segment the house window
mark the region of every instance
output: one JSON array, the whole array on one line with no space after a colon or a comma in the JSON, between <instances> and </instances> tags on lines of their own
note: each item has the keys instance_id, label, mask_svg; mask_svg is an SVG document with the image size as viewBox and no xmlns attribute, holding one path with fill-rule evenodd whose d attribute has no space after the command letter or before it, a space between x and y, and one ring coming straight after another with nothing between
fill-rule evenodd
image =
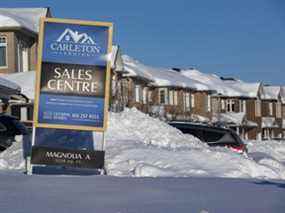
<instances>
[{"instance_id":1,"label":"house window","mask_svg":"<svg viewBox=\"0 0 285 213\"><path fill-rule=\"evenodd\" d=\"M281 118L282 117L282 113L281 110L282 106L281 103L277 103L276 106L276 116L277 118Z\"/></svg>"},{"instance_id":2,"label":"house window","mask_svg":"<svg viewBox=\"0 0 285 213\"><path fill-rule=\"evenodd\" d=\"M211 110L211 96L209 95L207 95L207 111L210 112Z\"/></svg>"},{"instance_id":3,"label":"house window","mask_svg":"<svg viewBox=\"0 0 285 213\"><path fill-rule=\"evenodd\" d=\"M226 100L227 112L234 112L235 108L235 101L231 99L230 100Z\"/></svg>"},{"instance_id":4,"label":"house window","mask_svg":"<svg viewBox=\"0 0 285 213\"><path fill-rule=\"evenodd\" d=\"M178 104L178 92L176 91L174 91L174 105L177 106Z\"/></svg>"},{"instance_id":5,"label":"house window","mask_svg":"<svg viewBox=\"0 0 285 213\"><path fill-rule=\"evenodd\" d=\"M272 116L273 114L273 103L269 103L269 115Z\"/></svg>"},{"instance_id":6,"label":"house window","mask_svg":"<svg viewBox=\"0 0 285 213\"><path fill-rule=\"evenodd\" d=\"M138 102L138 104L141 100L141 86L139 85L135 85L135 102Z\"/></svg>"},{"instance_id":7,"label":"house window","mask_svg":"<svg viewBox=\"0 0 285 213\"><path fill-rule=\"evenodd\" d=\"M195 106L195 98L194 94L191 94L191 107L194 108Z\"/></svg>"},{"instance_id":8,"label":"house window","mask_svg":"<svg viewBox=\"0 0 285 213\"><path fill-rule=\"evenodd\" d=\"M174 92L175 91L171 90L169 92L169 103L170 105L174 105Z\"/></svg>"},{"instance_id":9,"label":"house window","mask_svg":"<svg viewBox=\"0 0 285 213\"><path fill-rule=\"evenodd\" d=\"M2 36L1 38L0 36L0 67L6 67L7 65L7 38Z\"/></svg>"},{"instance_id":10,"label":"house window","mask_svg":"<svg viewBox=\"0 0 285 213\"><path fill-rule=\"evenodd\" d=\"M188 111L190 108L190 94L188 91L185 95L185 106Z\"/></svg>"},{"instance_id":11,"label":"house window","mask_svg":"<svg viewBox=\"0 0 285 213\"><path fill-rule=\"evenodd\" d=\"M147 104L147 100L148 88L146 87L144 87L143 92L143 104Z\"/></svg>"},{"instance_id":12,"label":"house window","mask_svg":"<svg viewBox=\"0 0 285 213\"><path fill-rule=\"evenodd\" d=\"M270 129L263 129L263 137L264 139L268 139L270 135L269 130Z\"/></svg>"},{"instance_id":13,"label":"house window","mask_svg":"<svg viewBox=\"0 0 285 213\"><path fill-rule=\"evenodd\" d=\"M162 104L168 104L168 96L167 91L168 93L167 88L160 88L159 91L159 103Z\"/></svg>"},{"instance_id":14,"label":"house window","mask_svg":"<svg viewBox=\"0 0 285 213\"><path fill-rule=\"evenodd\" d=\"M221 102L221 109L224 110L225 110L225 100L222 99Z\"/></svg>"},{"instance_id":15,"label":"house window","mask_svg":"<svg viewBox=\"0 0 285 213\"><path fill-rule=\"evenodd\" d=\"M152 102L152 91L148 91L148 101L151 102Z\"/></svg>"},{"instance_id":16,"label":"house window","mask_svg":"<svg viewBox=\"0 0 285 213\"><path fill-rule=\"evenodd\" d=\"M242 112L246 113L246 101L244 100L240 100L239 103L240 104L239 108L240 112Z\"/></svg>"},{"instance_id":17,"label":"house window","mask_svg":"<svg viewBox=\"0 0 285 213\"><path fill-rule=\"evenodd\" d=\"M243 100L243 111L245 114L247 110L246 109L246 100Z\"/></svg>"},{"instance_id":18,"label":"house window","mask_svg":"<svg viewBox=\"0 0 285 213\"><path fill-rule=\"evenodd\" d=\"M261 101L260 100L256 100L255 103L255 114L257 117L261 116Z\"/></svg>"}]
</instances>

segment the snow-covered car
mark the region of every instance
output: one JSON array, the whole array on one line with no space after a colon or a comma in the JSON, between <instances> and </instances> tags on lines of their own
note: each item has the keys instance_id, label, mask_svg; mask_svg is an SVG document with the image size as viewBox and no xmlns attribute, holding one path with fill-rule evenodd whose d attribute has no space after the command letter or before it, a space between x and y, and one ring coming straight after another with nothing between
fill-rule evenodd
<instances>
[{"instance_id":1,"label":"snow-covered car","mask_svg":"<svg viewBox=\"0 0 285 213\"><path fill-rule=\"evenodd\" d=\"M187 122L177 122L173 121L168 124L178 129L183 133L186 134L190 134L198 138L203 142L207 143L210 146L222 146L227 147L236 152L241 153L246 153L247 149L246 145L237 134L236 132L230 129L212 126L211 126L204 124L195 123Z\"/></svg>"},{"instance_id":2,"label":"snow-covered car","mask_svg":"<svg viewBox=\"0 0 285 213\"><path fill-rule=\"evenodd\" d=\"M15 140L15 136L20 135L24 135L28 134L28 131L26 127L15 117L7 115L0 115L0 152L3 151L12 145L12 144Z\"/></svg>"}]
</instances>

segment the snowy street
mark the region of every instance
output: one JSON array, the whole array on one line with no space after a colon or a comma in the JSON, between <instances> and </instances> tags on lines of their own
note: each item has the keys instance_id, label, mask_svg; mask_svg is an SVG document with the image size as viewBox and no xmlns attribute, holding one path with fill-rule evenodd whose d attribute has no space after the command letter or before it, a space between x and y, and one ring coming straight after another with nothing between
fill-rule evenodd
<instances>
[{"instance_id":1,"label":"snowy street","mask_svg":"<svg viewBox=\"0 0 285 213\"><path fill-rule=\"evenodd\" d=\"M17 173L13 173L1 172L0 177L0 212L11 213L19 213L36 212L47 213L51 212L55 213L59 212L63 213L94 212L114 213L155 212L188 212L202 213L225 212L251 212L266 213L270 212L279 213L284 212L285 206L285 184L280 181L271 181L252 179L201 178L130 178L99 176L28 176Z\"/></svg>"}]
</instances>

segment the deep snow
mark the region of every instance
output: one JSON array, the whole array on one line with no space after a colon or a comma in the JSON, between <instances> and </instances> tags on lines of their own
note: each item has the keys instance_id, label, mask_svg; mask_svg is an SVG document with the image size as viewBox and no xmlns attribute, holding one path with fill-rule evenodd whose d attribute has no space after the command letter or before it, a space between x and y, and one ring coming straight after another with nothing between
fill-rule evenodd
<instances>
[{"instance_id":1,"label":"deep snow","mask_svg":"<svg viewBox=\"0 0 285 213\"><path fill-rule=\"evenodd\" d=\"M106 134L106 169L109 175L116 176L147 177L186 177L190 176L207 177L253 178L268 179L285 179L285 141L249 141L248 146L249 152L248 156L238 154L233 152L226 148L217 148L209 147L192 136L183 134L178 130L157 119L147 116L134 108L128 109L121 113L110 113L109 124L108 130ZM24 166L21 143L17 142L7 150L0 154L0 168L3 170L23 170Z\"/></svg>"}]
</instances>

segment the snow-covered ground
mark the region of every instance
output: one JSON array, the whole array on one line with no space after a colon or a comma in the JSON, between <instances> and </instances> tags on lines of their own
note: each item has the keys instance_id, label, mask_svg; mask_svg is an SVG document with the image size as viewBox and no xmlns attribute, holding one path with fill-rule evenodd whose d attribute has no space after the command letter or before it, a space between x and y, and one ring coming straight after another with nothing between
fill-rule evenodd
<instances>
[{"instance_id":1,"label":"snow-covered ground","mask_svg":"<svg viewBox=\"0 0 285 213\"><path fill-rule=\"evenodd\" d=\"M248 156L238 154L233 152L226 148L221 147L217 148L209 147L192 136L183 134L178 130L157 119L148 116L134 109L127 109L121 113L110 113L109 124L108 130L106 136L106 169L109 175L114 176L149 177L186 177L190 176L207 177L253 178L268 179L285 179L285 141L248 141L248 146L249 152ZM0 154L0 169L5 170L24 170L24 161L22 157L22 146L19 141L7 150Z\"/></svg>"},{"instance_id":2,"label":"snow-covered ground","mask_svg":"<svg viewBox=\"0 0 285 213\"><path fill-rule=\"evenodd\" d=\"M117 213L157 213L161 212L166 213L224 213L284 213L285 205L285 184L280 181L271 181L251 179L205 178L140 178L100 176L38 176L36 175L32 176L11 172L0 172L0 213L25 213L29 212L54 213L75 213L82 212Z\"/></svg>"}]
</instances>

